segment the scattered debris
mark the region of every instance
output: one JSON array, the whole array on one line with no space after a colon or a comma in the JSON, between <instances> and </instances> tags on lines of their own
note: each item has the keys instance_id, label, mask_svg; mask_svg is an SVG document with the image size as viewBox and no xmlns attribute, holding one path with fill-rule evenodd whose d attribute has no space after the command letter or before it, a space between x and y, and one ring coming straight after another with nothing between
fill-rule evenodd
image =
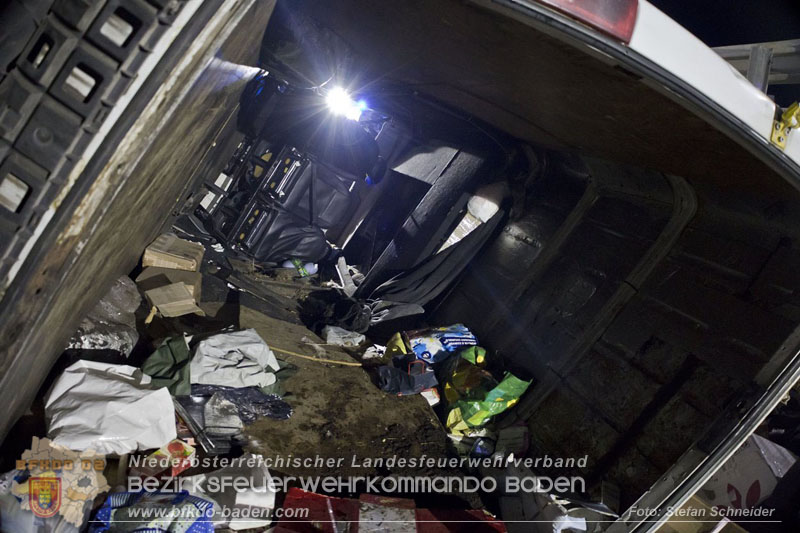
<instances>
[{"instance_id":1,"label":"scattered debris","mask_svg":"<svg viewBox=\"0 0 800 533\"><path fill-rule=\"evenodd\" d=\"M298 272L301 277L307 277L315 275L318 271L318 266L316 263L308 262L304 262L298 259L286 260L281 266L288 269L294 269Z\"/></svg>"},{"instance_id":2,"label":"scattered debris","mask_svg":"<svg viewBox=\"0 0 800 533\"><path fill-rule=\"evenodd\" d=\"M211 533L215 528L210 518L213 514L213 502L191 495L187 491L175 492L143 492L124 492L111 494L97 512L90 528L90 533L101 533L113 531L149 531L195 533Z\"/></svg>"},{"instance_id":3,"label":"scattered debris","mask_svg":"<svg viewBox=\"0 0 800 533\"><path fill-rule=\"evenodd\" d=\"M128 475L143 477L154 477L167 472L170 477L175 477L191 467L192 459L195 455L195 448L180 439L175 439L146 457L141 465L131 468Z\"/></svg>"},{"instance_id":4,"label":"scattered debris","mask_svg":"<svg viewBox=\"0 0 800 533\"><path fill-rule=\"evenodd\" d=\"M306 342L310 340L306 337L304 337L300 340L314 348L318 355L319 356L311 356L280 348L273 347L273 350L282 354L293 356L322 363L346 366L362 366L362 364L356 361L352 361L338 360L322 357L325 353L318 343Z\"/></svg>"},{"instance_id":5,"label":"scattered debris","mask_svg":"<svg viewBox=\"0 0 800 533\"><path fill-rule=\"evenodd\" d=\"M409 345L416 357L430 363L438 362L447 358L453 353L467 346L473 346L477 344L477 339L463 324L456 324L451 326L410 331L405 334Z\"/></svg>"},{"instance_id":6,"label":"scattered debris","mask_svg":"<svg viewBox=\"0 0 800 533\"><path fill-rule=\"evenodd\" d=\"M379 386L384 391L400 395L420 394L424 391L434 390L438 382L433 368L424 361L416 359L401 334L397 333L387 342L387 350L392 356L392 365L384 365L379 368ZM438 394L429 393L426 398L431 406L438 402Z\"/></svg>"},{"instance_id":7,"label":"scattered debris","mask_svg":"<svg viewBox=\"0 0 800 533\"><path fill-rule=\"evenodd\" d=\"M566 509L556 503L552 503L541 510L540 520L547 522L549 521L546 531L556 533L560 533L565 530L573 532L587 531L586 518L571 516Z\"/></svg>"},{"instance_id":8,"label":"scattered debris","mask_svg":"<svg viewBox=\"0 0 800 533\"><path fill-rule=\"evenodd\" d=\"M497 434L492 430L485 427L471 429L467 434L452 433L448 434L448 439L453 446L457 453L461 456L484 457L492 455L496 449ZM486 453L489 449L493 450Z\"/></svg>"},{"instance_id":9,"label":"scattered debris","mask_svg":"<svg viewBox=\"0 0 800 533\"><path fill-rule=\"evenodd\" d=\"M243 422L239 416L237 406L233 402L226 398L224 394L218 392L212 395L205 404L204 411L204 430L209 434L215 436L233 436L239 434L243 430L244 426Z\"/></svg>"},{"instance_id":10,"label":"scattered debris","mask_svg":"<svg viewBox=\"0 0 800 533\"><path fill-rule=\"evenodd\" d=\"M276 495L270 474L261 456L246 454L242 459L243 466L233 466L187 478L191 485L201 487L201 496L216 502L212 523L219 528L226 527L234 531L245 529L262 528L271 524L272 510L275 506ZM250 482L247 488L237 490L225 481L230 479L246 479Z\"/></svg>"},{"instance_id":11,"label":"scattered debris","mask_svg":"<svg viewBox=\"0 0 800 533\"><path fill-rule=\"evenodd\" d=\"M330 345L346 347L357 347L365 341L365 336L362 334L354 332L335 326L325 326L322 331L322 335L326 342Z\"/></svg>"},{"instance_id":12,"label":"scattered debris","mask_svg":"<svg viewBox=\"0 0 800 533\"><path fill-rule=\"evenodd\" d=\"M141 369L144 373L149 375L154 386L161 387L167 387L171 394L177 396L190 394L191 390L190 386L189 365L190 358L188 345L185 336L178 336L165 339L159 346L143 363Z\"/></svg>"},{"instance_id":13,"label":"scattered debris","mask_svg":"<svg viewBox=\"0 0 800 533\"><path fill-rule=\"evenodd\" d=\"M379 359L383 358L387 348L385 346L374 344L366 349L366 350L362 356L362 359L366 360L375 359Z\"/></svg>"},{"instance_id":14,"label":"scattered debris","mask_svg":"<svg viewBox=\"0 0 800 533\"><path fill-rule=\"evenodd\" d=\"M125 365L115 365L81 360L67 368L53 385L45 402L45 415L48 427L48 435L54 443L75 450L93 449L100 454L120 454L161 447L176 438L174 410L169 392L166 388L153 389L150 385L150 377L137 368Z\"/></svg>"},{"instance_id":15,"label":"scattered debris","mask_svg":"<svg viewBox=\"0 0 800 533\"><path fill-rule=\"evenodd\" d=\"M349 267L344 256L340 256L337 260L335 267L341 283L342 290L347 297L351 297L356 293L357 288Z\"/></svg>"},{"instance_id":16,"label":"scattered debris","mask_svg":"<svg viewBox=\"0 0 800 533\"><path fill-rule=\"evenodd\" d=\"M304 532L309 531L308 523L325 525L323 531L344 532L350 530L351 525L356 525L359 531L406 532L422 532L449 531L452 524L468 524L470 531L497 532L506 532L504 524L482 510L418 509L413 500L369 494L362 494L358 500L326 496L292 487L287 493L283 506L285 516L292 516L290 509L307 509L307 520L299 521L288 519L281 519L276 526L276 532Z\"/></svg>"},{"instance_id":17,"label":"scattered debris","mask_svg":"<svg viewBox=\"0 0 800 533\"><path fill-rule=\"evenodd\" d=\"M97 304L81 323L77 331L69 341L66 349L81 350L109 350L127 357L133 349L137 342L139 337L136 327L136 322L134 313L141 303L141 297L134 283L125 275L116 280L108 292Z\"/></svg>"},{"instance_id":18,"label":"scattered debris","mask_svg":"<svg viewBox=\"0 0 800 533\"><path fill-rule=\"evenodd\" d=\"M195 300L199 302L201 299L202 275L198 272L160 267L146 267L135 279L136 283L143 292L177 283L183 283L190 291Z\"/></svg>"},{"instance_id":19,"label":"scattered debris","mask_svg":"<svg viewBox=\"0 0 800 533\"><path fill-rule=\"evenodd\" d=\"M316 332L320 331L324 326L329 325L337 326L347 330L362 333L370 327L370 320L372 313L370 306L353 298L349 298L343 293L337 290L317 290L309 294L302 302L301 317L309 328Z\"/></svg>"},{"instance_id":20,"label":"scattered debris","mask_svg":"<svg viewBox=\"0 0 800 533\"><path fill-rule=\"evenodd\" d=\"M435 406L439 404L441 400L440 394L436 388L429 388L421 391L420 395L427 401L430 406Z\"/></svg>"},{"instance_id":21,"label":"scattered debris","mask_svg":"<svg viewBox=\"0 0 800 533\"><path fill-rule=\"evenodd\" d=\"M506 181L499 181L480 188L467 202L467 211L439 250L440 252L458 243L482 224L489 222L498 212L504 199L511 195Z\"/></svg>"},{"instance_id":22,"label":"scattered debris","mask_svg":"<svg viewBox=\"0 0 800 533\"><path fill-rule=\"evenodd\" d=\"M379 368L380 387L383 391L399 395L405 395L418 394L425 390L435 387L438 383L434 371L421 361L407 363L407 359L402 357L392 359L395 366L384 365ZM421 368L415 371L414 368Z\"/></svg>"},{"instance_id":23,"label":"scattered debris","mask_svg":"<svg viewBox=\"0 0 800 533\"><path fill-rule=\"evenodd\" d=\"M515 456L524 456L529 447L529 429L525 426L517 426L505 427L499 430L496 446L496 453L501 453L504 457L512 454Z\"/></svg>"},{"instance_id":24,"label":"scattered debris","mask_svg":"<svg viewBox=\"0 0 800 533\"><path fill-rule=\"evenodd\" d=\"M448 414L446 426L450 432L468 432L471 428L483 426L490 419L516 404L531 382L522 380L507 372L501 381L491 389L485 380L481 379L481 384L470 390L468 395L463 396L453 387L457 394L454 401L447 401L451 409Z\"/></svg>"},{"instance_id":25,"label":"scattered debris","mask_svg":"<svg viewBox=\"0 0 800 533\"><path fill-rule=\"evenodd\" d=\"M142 267L162 267L170 269L193 271L198 271L205 252L203 245L184 240L171 233L161 235L145 249L142 261Z\"/></svg>"},{"instance_id":26,"label":"scattered debris","mask_svg":"<svg viewBox=\"0 0 800 533\"><path fill-rule=\"evenodd\" d=\"M215 456L228 453L232 447L232 439L227 436L217 436L206 431L205 424L205 406L209 399L208 397L196 396L179 396L173 400L176 413L176 424L181 432L183 425L197 442L206 454Z\"/></svg>"},{"instance_id":27,"label":"scattered debris","mask_svg":"<svg viewBox=\"0 0 800 533\"><path fill-rule=\"evenodd\" d=\"M254 387L246 387L238 388L213 385L192 385L191 393L195 396L219 396L231 402L236 406L237 414L245 424L253 423L259 418L288 419L292 412L290 405L274 394L266 394Z\"/></svg>"},{"instance_id":28,"label":"scattered debris","mask_svg":"<svg viewBox=\"0 0 800 533\"><path fill-rule=\"evenodd\" d=\"M161 316L168 317L176 317L194 313L203 317L204 313L197 303L191 287L182 282L178 282L145 291L146 298L152 306L157 309Z\"/></svg>"},{"instance_id":29,"label":"scattered debris","mask_svg":"<svg viewBox=\"0 0 800 533\"><path fill-rule=\"evenodd\" d=\"M746 509L754 507L769 497L778 485L779 480L787 474L797 461L796 457L786 449L758 435L751 435L734 454L706 483L697 494L711 507Z\"/></svg>"},{"instance_id":30,"label":"scattered debris","mask_svg":"<svg viewBox=\"0 0 800 533\"><path fill-rule=\"evenodd\" d=\"M250 386L263 387L273 384L277 378L273 372L281 369L272 351L253 329L240 331L215 335L200 342L195 350L195 354L190 364L190 373L191 383L237 387L246 387Z\"/></svg>"}]
</instances>

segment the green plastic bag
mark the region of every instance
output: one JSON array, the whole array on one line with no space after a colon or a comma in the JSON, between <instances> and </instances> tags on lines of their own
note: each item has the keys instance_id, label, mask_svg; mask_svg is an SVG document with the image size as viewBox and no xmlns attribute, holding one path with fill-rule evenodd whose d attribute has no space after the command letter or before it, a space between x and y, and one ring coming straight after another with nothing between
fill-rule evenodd
<instances>
[{"instance_id":1,"label":"green plastic bag","mask_svg":"<svg viewBox=\"0 0 800 533\"><path fill-rule=\"evenodd\" d=\"M459 400L455 402L448 416L446 425L451 432L458 433L474 428L483 426L493 417L505 411L517 403L532 381L523 381L507 371L502 381L486 393L482 400Z\"/></svg>"},{"instance_id":2,"label":"green plastic bag","mask_svg":"<svg viewBox=\"0 0 800 533\"><path fill-rule=\"evenodd\" d=\"M459 356L474 365L480 367L484 367L486 363L486 357L487 353L485 349L479 346L471 346L460 351Z\"/></svg>"}]
</instances>

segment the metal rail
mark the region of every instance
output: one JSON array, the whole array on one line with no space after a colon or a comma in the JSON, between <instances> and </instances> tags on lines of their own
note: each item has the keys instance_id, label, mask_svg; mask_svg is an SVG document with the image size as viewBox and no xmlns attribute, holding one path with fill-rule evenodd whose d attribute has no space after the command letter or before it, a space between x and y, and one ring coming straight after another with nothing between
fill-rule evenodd
<instances>
[{"instance_id":1,"label":"metal rail","mask_svg":"<svg viewBox=\"0 0 800 533\"><path fill-rule=\"evenodd\" d=\"M768 85L793 84L800 84L800 39L716 47L712 49L732 65L738 71L743 74L757 87L763 91L767 89Z\"/></svg>"}]
</instances>

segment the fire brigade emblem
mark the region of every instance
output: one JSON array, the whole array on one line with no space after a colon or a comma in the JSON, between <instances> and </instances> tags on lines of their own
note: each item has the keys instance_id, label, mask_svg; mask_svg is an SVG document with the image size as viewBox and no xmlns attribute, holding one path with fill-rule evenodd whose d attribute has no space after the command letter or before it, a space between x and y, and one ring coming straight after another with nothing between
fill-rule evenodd
<instances>
[{"instance_id":1,"label":"fire brigade emblem","mask_svg":"<svg viewBox=\"0 0 800 533\"><path fill-rule=\"evenodd\" d=\"M61 479L57 477L31 477L29 480L29 502L31 511L37 516L47 518L54 516L59 510L61 503Z\"/></svg>"}]
</instances>

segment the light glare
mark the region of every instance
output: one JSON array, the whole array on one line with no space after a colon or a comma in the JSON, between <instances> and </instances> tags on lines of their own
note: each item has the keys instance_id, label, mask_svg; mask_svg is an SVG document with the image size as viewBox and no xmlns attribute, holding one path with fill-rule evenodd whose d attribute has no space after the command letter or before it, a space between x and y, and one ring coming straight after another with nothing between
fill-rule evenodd
<instances>
[{"instance_id":1,"label":"light glare","mask_svg":"<svg viewBox=\"0 0 800 533\"><path fill-rule=\"evenodd\" d=\"M335 114L343 116L348 119L356 121L360 119L361 114L366 105L363 101L357 102L352 99L345 89L339 87L334 87L328 93L326 97L326 103L330 111Z\"/></svg>"}]
</instances>

